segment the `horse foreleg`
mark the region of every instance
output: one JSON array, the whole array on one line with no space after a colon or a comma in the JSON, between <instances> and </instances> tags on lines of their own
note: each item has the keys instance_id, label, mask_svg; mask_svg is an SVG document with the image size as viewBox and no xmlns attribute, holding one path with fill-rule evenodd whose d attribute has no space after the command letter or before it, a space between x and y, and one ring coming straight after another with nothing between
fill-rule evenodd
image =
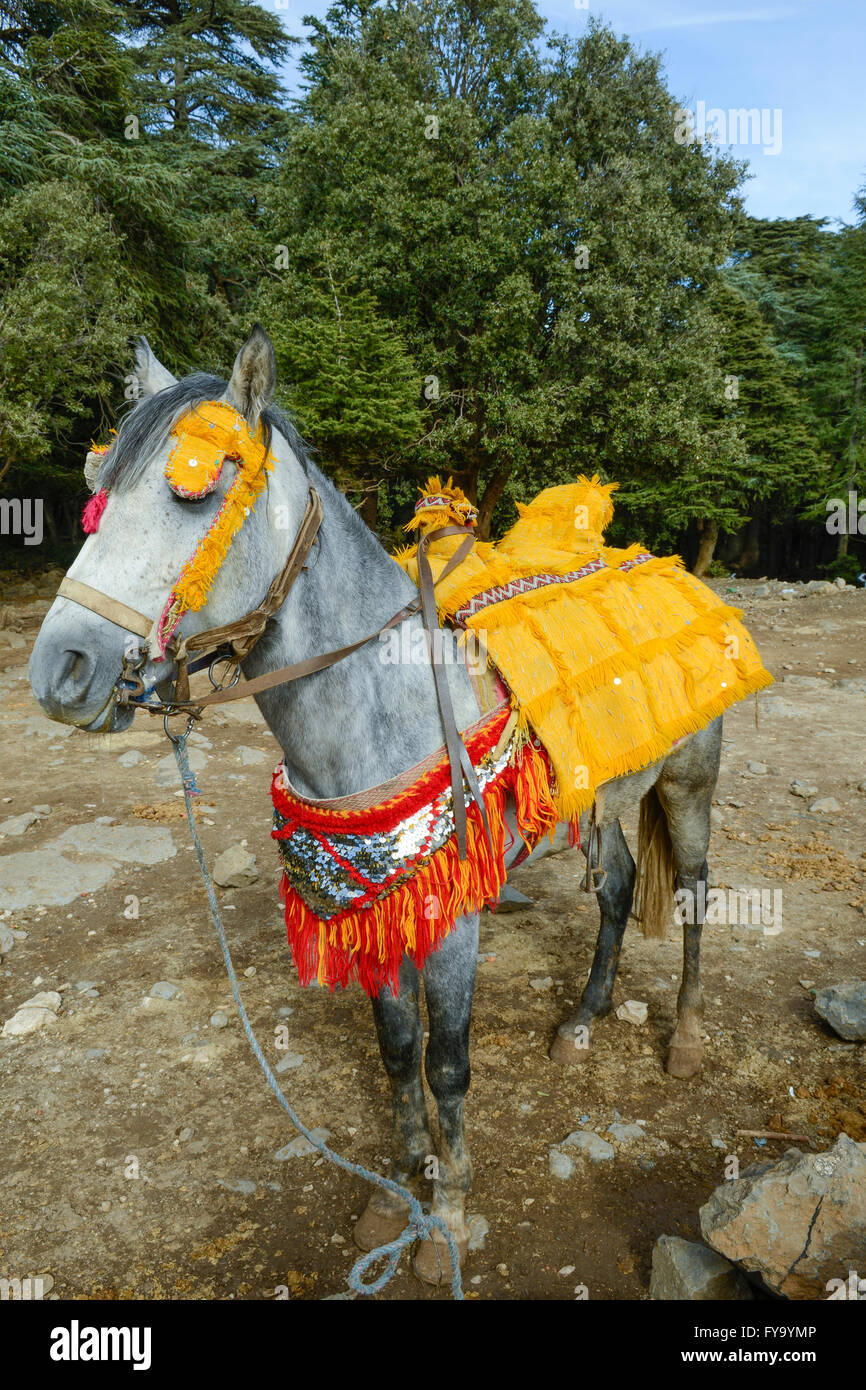
<instances>
[{"instance_id":1,"label":"horse foreleg","mask_svg":"<svg viewBox=\"0 0 866 1390\"><path fill-rule=\"evenodd\" d=\"M478 916L474 915L461 918L438 951L429 958L423 971L430 1030L425 1059L426 1077L437 1104L439 1127L439 1148L434 1170L432 1213L442 1217L454 1236L462 1265L469 1244L465 1215L465 1200L471 1183L472 1167L464 1136L464 1100L470 1084L469 1035L478 946ZM451 1263L448 1245L441 1233L435 1230L433 1238L420 1244L415 1261L416 1274L429 1283L451 1278Z\"/></svg>"},{"instance_id":2,"label":"horse foreleg","mask_svg":"<svg viewBox=\"0 0 866 1390\"><path fill-rule=\"evenodd\" d=\"M603 865L608 875L597 895L601 916L600 926L591 970L576 1013L560 1025L549 1055L553 1061L572 1065L586 1060L589 1048L589 1025L593 1019L605 1016L612 1008L612 993L617 973L622 942L632 903L635 879L635 865L618 821L612 821L603 828ZM594 844L592 863L597 863L597 852Z\"/></svg>"},{"instance_id":3,"label":"horse foreleg","mask_svg":"<svg viewBox=\"0 0 866 1390\"><path fill-rule=\"evenodd\" d=\"M391 1176L402 1185L411 1188L422 1173L433 1150L421 1077L423 1034L419 1010L419 972L412 962L404 957L399 974L399 995L386 988L372 1003L381 1056L391 1085L393 1121L393 1166ZM385 1189L375 1188L354 1229L354 1239L362 1249L368 1250L394 1239L406 1225L410 1209L405 1201Z\"/></svg>"}]
</instances>

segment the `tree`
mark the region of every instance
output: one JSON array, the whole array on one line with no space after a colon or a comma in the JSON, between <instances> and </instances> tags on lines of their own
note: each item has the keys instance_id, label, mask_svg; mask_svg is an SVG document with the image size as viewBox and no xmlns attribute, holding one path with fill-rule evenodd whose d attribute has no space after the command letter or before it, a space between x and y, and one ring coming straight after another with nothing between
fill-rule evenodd
<instances>
[{"instance_id":1,"label":"tree","mask_svg":"<svg viewBox=\"0 0 866 1390\"><path fill-rule=\"evenodd\" d=\"M479 533L488 534L495 510L582 470L601 468L622 482L626 513L637 485L659 512L666 482L735 448L736 430L719 420L707 436L704 410L714 385L715 328L705 302L729 238L739 167L674 140L676 106L663 84L657 59L642 57L597 24L579 45L557 39L547 60L534 47L542 24L533 5L486 0L432 0L424 5L343 1L317 22L303 66L308 88L289 129L278 188L271 199L273 240L287 246L295 279L313 275L323 237L333 249L335 278L348 288L368 290L398 328L416 364L419 387L430 381L424 434L399 460L399 475L450 472L480 508ZM678 493L684 516L711 505L698 478L688 495Z\"/></svg>"}]
</instances>

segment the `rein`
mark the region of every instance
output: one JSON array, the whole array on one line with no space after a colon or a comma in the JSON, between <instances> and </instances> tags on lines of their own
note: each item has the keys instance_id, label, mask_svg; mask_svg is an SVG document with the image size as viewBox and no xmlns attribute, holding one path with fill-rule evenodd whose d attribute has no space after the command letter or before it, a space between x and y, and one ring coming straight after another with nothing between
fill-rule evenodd
<instances>
[{"instance_id":1,"label":"rein","mask_svg":"<svg viewBox=\"0 0 866 1390\"><path fill-rule=\"evenodd\" d=\"M139 674L146 659L146 651L125 658L117 686L117 703L168 716L184 713L197 720L205 707L245 698L329 668L420 611L426 634L450 767L458 857L465 861L468 851L467 812L464 790L464 775L472 798L478 807L489 843L493 846L486 808L475 771L457 727L441 653L432 637L439 626L435 600L435 584L450 575L471 551L476 537L470 526L446 525L427 533L418 544L420 593L375 631L350 644L248 680L240 680L240 666L262 635L269 620L282 606L304 567L322 524L324 507L312 485L305 513L283 569L272 582L262 603L239 619L185 638L172 637L165 648L177 665L172 699L153 701ZM152 644L156 623L127 605L78 580L64 577L57 593ZM214 686L213 668L224 660L236 667L232 683L196 700L190 699L189 675L207 666ZM456 534L465 537L434 583L427 553L430 542ZM196 652L206 653L191 663L189 659Z\"/></svg>"}]
</instances>

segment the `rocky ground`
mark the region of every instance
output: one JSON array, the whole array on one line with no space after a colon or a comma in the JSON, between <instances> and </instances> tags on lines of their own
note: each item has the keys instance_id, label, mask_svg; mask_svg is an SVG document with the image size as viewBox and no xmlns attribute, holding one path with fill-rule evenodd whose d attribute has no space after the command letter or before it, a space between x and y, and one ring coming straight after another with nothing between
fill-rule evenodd
<instances>
[{"instance_id":1,"label":"rocky ground","mask_svg":"<svg viewBox=\"0 0 866 1390\"><path fill-rule=\"evenodd\" d=\"M866 591L722 580L713 587L742 608L778 685L729 714L710 859L716 886L781 892L780 931L724 920L705 930L706 1060L702 1074L688 1083L667 1077L662 1063L674 1018L681 949L674 930L659 944L628 932L614 1005L635 1000L648 1006L600 1024L585 1064L563 1071L546 1058L551 1035L579 992L591 959L596 927L595 907L579 889L582 859L576 851L514 874L514 885L534 899L534 910L483 919L467 1122L475 1166L473 1248L465 1273L468 1296L484 1299L646 1298L654 1243L661 1234L700 1241L698 1210L725 1176L726 1160L780 1157L790 1142L738 1136L737 1130L773 1130L809 1136L817 1153L843 1134L866 1141L866 1085L861 1044L843 1041L815 1014L814 991L866 974L866 751ZM0 1039L0 1278L50 1273L59 1298L320 1298L341 1292L353 1258L352 1224L367 1198L363 1185L304 1151L263 1081L239 1028L184 820L173 758L156 719L113 738L88 736L43 719L26 684L27 655L58 578L0 588L0 1020L11 1034ZM389 1145L387 1088L364 995L301 991L293 977L277 896L276 856L269 835L269 775L279 751L251 703L209 715L193 741L201 791L199 830L211 861L228 849L254 855L257 869L220 894L244 997L257 1032L306 1124L327 1128L335 1149L383 1170ZM383 1298L448 1298L418 1284L404 1263ZM26 1004L30 1012L19 1034L8 1023Z\"/></svg>"}]
</instances>

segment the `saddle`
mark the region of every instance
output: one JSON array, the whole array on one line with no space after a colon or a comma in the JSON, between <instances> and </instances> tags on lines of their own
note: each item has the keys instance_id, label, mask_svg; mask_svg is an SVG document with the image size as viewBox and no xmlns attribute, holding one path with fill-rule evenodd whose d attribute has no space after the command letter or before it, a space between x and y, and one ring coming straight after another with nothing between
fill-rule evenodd
<instances>
[{"instance_id":1,"label":"saddle","mask_svg":"<svg viewBox=\"0 0 866 1390\"><path fill-rule=\"evenodd\" d=\"M440 618L485 651L489 665L508 686L522 732L543 744L555 774L551 789L560 819L570 821L592 806L602 783L637 771L665 757L680 739L701 729L733 704L773 682L736 610L685 569L678 556L656 557L638 543L620 550L604 544L604 530L613 516L612 495L617 486L581 476L576 483L547 489L526 506L518 504L519 520L497 544L479 543L450 574L442 574L459 541L455 536L433 540L427 548ZM451 523L471 524L473 510L460 489L431 477L407 529L422 535ZM417 584L417 544L393 556Z\"/></svg>"}]
</instances>

